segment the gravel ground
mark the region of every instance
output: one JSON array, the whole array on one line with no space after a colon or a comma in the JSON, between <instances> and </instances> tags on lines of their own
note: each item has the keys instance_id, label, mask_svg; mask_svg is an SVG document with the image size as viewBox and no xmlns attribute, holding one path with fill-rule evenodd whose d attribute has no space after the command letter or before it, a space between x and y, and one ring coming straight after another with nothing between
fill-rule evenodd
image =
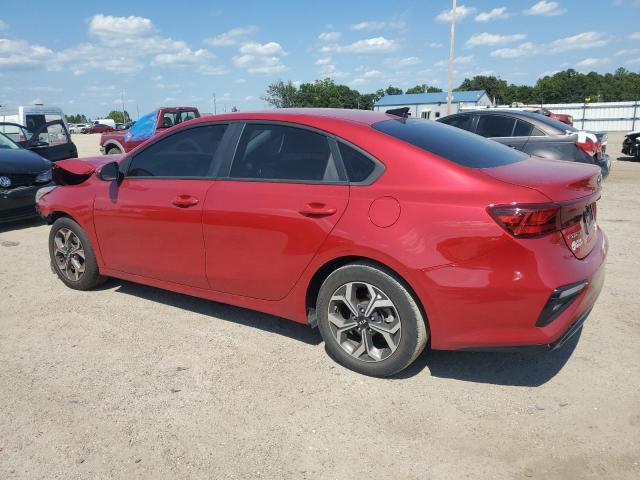
<instances>
[{"instance_id":1,"label":"gravel ground","mask_svg":"<svg viewBox=\"0 0 640 480\"><path fill-rule=\"evenodd\" d=\"M47 249L48 228L34 221L0 228L0 479L150 478L239 479L267 478L332 479L371 476L380 479L525 478L544 479L640 479L640 337L638 288L640 221L640 163L616 160L599 205L599 222L610 238L607 279L601 296L581 335L558 352L539 354L447 352L425 352L413 367L394 379L381 380L354 374L329 360L317 332L279 318L113 279L97 291L79 292L66 288L50 271ZM96 153L97 136L74 136L82 155ZM610 135L610 153L618 156L621 134Z\"/></svg>"}]
</instances>

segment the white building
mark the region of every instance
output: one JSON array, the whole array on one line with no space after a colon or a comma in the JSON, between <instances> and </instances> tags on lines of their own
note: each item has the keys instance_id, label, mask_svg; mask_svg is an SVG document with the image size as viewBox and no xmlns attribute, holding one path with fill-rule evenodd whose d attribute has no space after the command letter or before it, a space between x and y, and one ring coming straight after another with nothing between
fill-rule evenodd
<instances>
[{"instance_id":1,"label":"white building","mask_svg":"<svg viewBox=\"0 0 640 480\"><path fill-rule=\"evenodd\" d=\"M447 92L436 92L434 93L424 93L391 95L387 95L378 100L374 105L373 111L384 111L397 108L408 107L410 115L414 118L436 119L447 115ZM476 91L457 91L453 93L451 114L457 113L460 108L469 107L491 106L491 100L483 89Z\"/></svg>"}]
</instances>

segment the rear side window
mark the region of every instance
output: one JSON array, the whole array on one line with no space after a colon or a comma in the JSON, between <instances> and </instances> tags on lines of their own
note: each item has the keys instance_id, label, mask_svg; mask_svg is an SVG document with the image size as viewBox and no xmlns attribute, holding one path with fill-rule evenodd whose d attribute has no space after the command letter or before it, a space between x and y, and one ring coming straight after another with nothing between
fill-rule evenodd
<instances>
[{"instance_id":1,"label":"rear side window","mask_svg":"<svg viewBox=\"0 0 640 480\"><path fill-rule=\"evenodd\" d=\"M527 122L521 120L517 120L516 123L515 130L514 128L513 136L527 136L531 135L532 130L533 131L534 127L533 125Z\"/></svg>"},{"instance_id":2,"label":"rear side window","mask_svg":"<svg viewBox=\"0 0 640 480\"><path fill-rule=\"evenodd\" d=\"M476 133L485 137L491 138L494 137L511 137L513 132L515 123L515 118L499 115L479 115L478 124L476 129Z\"/></svg>"},{"instance_id":3,"label":"rear side window","mask_svg":"<svg viewBox=\"0 0 640 480\"><path fill-rule=\"evenodd\" d=\"M421 149L463 166L474 168L485 168L501 166L525 160L529 157L520 151L505 146L499 143L462 130L438 123L415 119L392 119L373 124L373 128L378 131L394 137Z\"/></svg>"},{"instance_id":4,"label":"rear side window","mask_svg":"<svg viewBox=\"0 0 640 480\"><path fill-rule=\"evenodd\" d=\"M441 122L464 130L471 131L472 129L472 117L469 115L458 115L456 116L448 117L441 120Z\"/></svg>"},{"instance_id":5,"label":"rear side window","mask_svg":"<svg viewBox=\"0 0 640 480\"><path fill-rule=\"evenodd\" d=\"M341 156L350 182L363 182L372 174L376 167L376 164L369 158L355 149L340 142L338 144Z\"/></svg>"},{"instance_id":6,"label":"rear side window","mask_svg":"<svg viewBox=\"0 0 640 480\"><path fill-rule=\"evenodd\" d=\"M289 181L300 182L337 182L339 178L333 159L327 137L321 134L306 129L274 124L247 124L244 129L239 143L230 173L231 178Z\"/></svg>"},{"instance_id":7,"label":"rear side window","mask_svg":"<svg viewBox=\"0 0 640 480\"><path fill-rule=\"evenodd\" d=\"M127 173L127 177L208 177L209 175L214 155L226 130L226 125L209 125L181 130L154 143L133 157Z\"/></svg>"}]
</instances>

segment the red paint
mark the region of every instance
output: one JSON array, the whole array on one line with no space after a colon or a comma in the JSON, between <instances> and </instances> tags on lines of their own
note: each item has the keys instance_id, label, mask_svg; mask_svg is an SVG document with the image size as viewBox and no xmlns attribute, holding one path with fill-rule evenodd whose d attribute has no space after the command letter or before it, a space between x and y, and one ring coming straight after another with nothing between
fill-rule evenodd
<instances>
[{"instance_id":1,"label":"red paint","mask_svg":"<svg viewBox=\"0 0 640 480\"><path fill-rule=\"evenodd\" d=\"M39 206L45 217L60 211L74 218L86 231L95 248L101 273L282 316L306 324L306 295L312 277L326 263L342 257L366 257L396 271L415 292L429 319L432 346L437 349L544 344L559 338L579 316L594 304L603 282L606 239L601 229L590 230L585 237L588 251L572 252L568 244L569 231L555 231L533 238L518 238L501 227L486 209L493 205L573 205L576 211L598 198L597 167L533 159L501 167L478 170L462 167L373 130L369 124L390 118L383 114L359 111L313 110L277 110L265 112L222 115L189 122L260 120L278 120L314 127L351 142L379 160L385 167L384 173L370 185L316 185L220 180L125 179L120 185L99 180L94 173L83 183L61 187L42 197ZM577 300L549 325L539 328L534 324L554 288L584 280L590 283ZM102 158L125 162L128 156ZM90 161L94 168L105 162Z\"/></svg>"}]
</instances>

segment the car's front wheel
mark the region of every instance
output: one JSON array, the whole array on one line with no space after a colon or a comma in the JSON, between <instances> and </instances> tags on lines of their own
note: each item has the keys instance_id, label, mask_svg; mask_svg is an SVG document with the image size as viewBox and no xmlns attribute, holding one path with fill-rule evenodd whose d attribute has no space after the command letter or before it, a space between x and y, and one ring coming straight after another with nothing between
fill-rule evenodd
<instances>
[{"instance_id":1,"label":"car's front wheel","mask_svg":"<svg viewBox=\"0 0 640 480\"><path fill-rule=\"evenodd\" d=\"M401 282L389 271L367 262L356 262L340 267L327 277L320 289L317 302L318 326L329 354L337 361L348 368L366 375L383 377L393 375L410 365L425 348L428 336L426 322L413 296Z\"/></svg>"},{"instance_id":2,"label":"car's front wheel","mask_svg":"<svg viewBox=\"0 0 640 480\"><path fill-rule=\"evenodd\" d=\"M122 152L119 147L115 146L111 146L107 151L107 153L108 155L121 154Z\"/></svg>"},{"instance_id":3,"label":"car's front wheel","mask_svg":"<svg viewBox=\"0 0 640 480\"><path fill-rule=\"evenodd\" d=\"M100 275L95 255L86 233L74 220L62 216L53 223L49 237L49 248L52 266L59 278L69 287L78 290L87 290L95 287L105 281L105 277Z\"/></svg>"}]
</instances>

